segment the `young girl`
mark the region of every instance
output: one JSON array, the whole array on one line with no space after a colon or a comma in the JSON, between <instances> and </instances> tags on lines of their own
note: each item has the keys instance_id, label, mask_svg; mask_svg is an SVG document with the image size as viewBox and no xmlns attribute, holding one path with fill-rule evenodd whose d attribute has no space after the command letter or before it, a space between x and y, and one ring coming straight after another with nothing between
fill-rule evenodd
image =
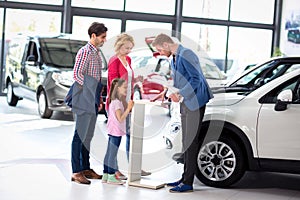
<instances>
[{"instance_id":1,"label":"young girl","mask_svg":"<svg viewBox=\"0 0 300 200\"><path fill-rule=\"evenodd\" d=\"M106 182L110 184L124 184L124 182L116 177L115 173L117 169L117 154L121 140L122 136L126 134L126 118L130 112L134 104L134 103L131 99L127 104L126 100L127 90L127 83L124 79L116 78L111 83L109 99L109 103L108 122L107 126L108 128L108 134L109 138L108 143L106 154L104 160L104 168L103 173L102 182Z\"/></svg>"}]
</instances>

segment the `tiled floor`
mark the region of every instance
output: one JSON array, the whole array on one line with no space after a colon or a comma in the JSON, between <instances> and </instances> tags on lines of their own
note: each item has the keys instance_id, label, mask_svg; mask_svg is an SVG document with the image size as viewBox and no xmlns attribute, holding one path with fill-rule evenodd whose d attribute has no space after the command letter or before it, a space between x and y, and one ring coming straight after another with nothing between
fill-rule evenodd
<instances>
[{"instance_id":1,"label":"tiled floor","mask_svg":"<svg viewBox=\"0 0 300 200\"><path fill-rule=\"evenodd\" d=\"M74 123L71 115L65 115L58 113L51 119L41 119L37 114L37 109L35 103L27 100L20 101L15 108L7 106L5 98L0 96L0 200L73 200L120 199L124 200L143 199L173 199L222 200L255 200L259 199L268 200L293 200L300 199L300 175L269 173L246 173L241 181L229 189L218 189L205 186L196 179L194 186L195 192L186 194L177 194L169 193L167 188L155 190L134 187L126 185L118 186L104 184L97 180L93 180L91 185L80 185L70 181L71 170L70 165L70 147ZM173 152L166 151L162 138L163 129L168 120L165 110L150 107L147 111L144 147L143 169L154 173L146 179L162 183L177 180L181 173L182 166L173 162L170 157ZM106 127L103 116L99 116L92 146L91 160L93 168L101 174L102 168L102 162L107 141L105 133ZM125 150L123 140L121 146L119 157L120 169L126 174L128 165L124 151Z\"/></svg>"}]
</instances>

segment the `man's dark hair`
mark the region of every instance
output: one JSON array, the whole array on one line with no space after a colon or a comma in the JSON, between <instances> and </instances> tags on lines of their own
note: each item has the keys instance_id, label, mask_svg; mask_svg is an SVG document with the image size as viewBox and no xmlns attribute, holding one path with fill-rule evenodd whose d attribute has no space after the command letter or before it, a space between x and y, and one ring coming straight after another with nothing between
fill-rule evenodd
<instances>
[{"instance_id":1,"label":"man's dark hair","mask_svg":"<svg viewBox=\"0 0 300 200\"><path fill-rule=\"evenodd\" d=\"M98 36L102 34L103 33L107 32L108 29L107 28L103 23L95 22L93 22L90 26L88 30L89 37L91 38L91 36L94 32L96 35L97 36Z\"/></svg>"}]
</instances>

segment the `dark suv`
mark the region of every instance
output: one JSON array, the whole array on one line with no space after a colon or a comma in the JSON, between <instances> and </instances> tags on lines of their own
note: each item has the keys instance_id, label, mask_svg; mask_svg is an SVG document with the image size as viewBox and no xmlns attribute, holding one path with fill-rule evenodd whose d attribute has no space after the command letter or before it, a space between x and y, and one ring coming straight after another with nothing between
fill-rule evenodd
<instances>
[{"instance_id":1,"label":"dark suv","mask_svg":"<svg viewBox=\"0 0 300 200\"><path fill-rule=\"evenodd\" d=\"M38 112L42 118L50 118L54 111L70 111L70 109L64 102L64 98L73 81L73 67L75 62L75 58L78 50L87 43L87 41L72 39L72 36L67 34L63 34L56 36L33 36L35 37L21 35L11 40L6 59L6 67L5 86L7 89L7 103L11 106L16 106L19 100L25 98L38 101ZM103 55L103 65L106 69L107 65ZM102 81L106 83L106 79Z\"/></svg>"}]
</instances>

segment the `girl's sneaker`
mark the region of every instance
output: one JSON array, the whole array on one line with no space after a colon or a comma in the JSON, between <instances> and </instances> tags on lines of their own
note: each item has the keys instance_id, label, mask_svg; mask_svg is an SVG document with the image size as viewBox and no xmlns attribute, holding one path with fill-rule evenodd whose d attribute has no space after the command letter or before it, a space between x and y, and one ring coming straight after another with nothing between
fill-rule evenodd
<instances>
[{"instance_id":1,"label":"girl's sneaker","mask_svg":"<svg viewBox=\"0 0 300 200\"><path fill-rule=\"evenodd\" d=\"M108 183L109 184L122 185L126 182L123 182L123 181L116 178L115 174L108 174L107 184Z\"/></svg>"},{"instance_id":2,"label":"girl's sneaker","mask_svg":"<svg viewBox=\"0 0 300 200\"><path fill-rule=\"evenodd\" d=\"M108 174L107 173L103 173L102 179L102 183L107 183L108 178Z\"/></svg>"}]
</instances>

